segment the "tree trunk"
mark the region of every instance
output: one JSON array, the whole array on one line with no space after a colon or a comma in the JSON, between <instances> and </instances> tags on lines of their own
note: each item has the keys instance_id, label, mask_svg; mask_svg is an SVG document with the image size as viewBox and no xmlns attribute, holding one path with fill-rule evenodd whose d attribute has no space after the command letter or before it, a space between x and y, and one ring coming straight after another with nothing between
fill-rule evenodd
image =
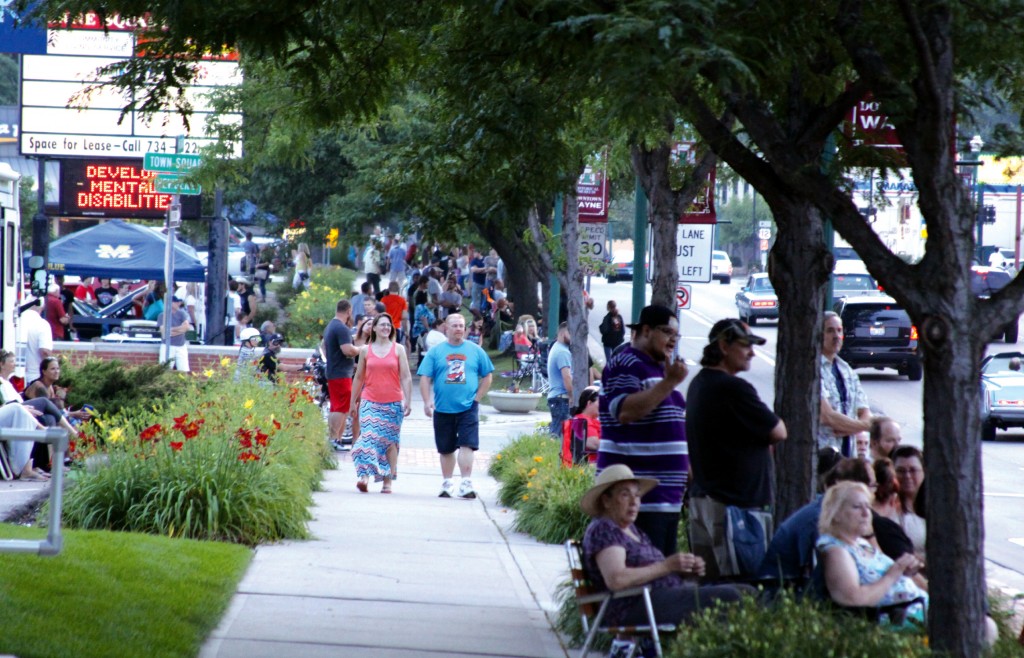
<instances>
[{"instance_id":1,"label":"tree trunk","mask_svg":"<svg viewBox=\"0 0 1024 658\"><path fill-rule=\"evenodd\" d=\"M651 304L658 304L671 308L675 308L675 292L679 279L676 255L678 224L683 214L704 189L709 174L717 164L717 156L708 149L695 162L674 163L672 149L675 121L673 116L665 121L665 140L651 149L639 143L631 146L631 159L634 170L649 200L652 231L653 258L651 264L653 268ZM673 188L671 178L672 165L690 167L680 189ZM721 121L732 123L731 115L725 115ZM640 271L634 262L634 272Z\"/></svg>"},{"instance_id":2,"label":"tree trunk","mask_svg":"<svg viewBox=\"0 0 1024 658\"><path fill-rule=\"evenodd\" d=\"M583 272L579 262L578 206L575 194L567 196L562 231L562 245L566 258L566 271L557 273L563 289L562 294L566 295L572 359L572 379L573 389L570 401L570 407L575 406L579 396L579 392L589 384L589 355L587 345L588 330L587 311L584 307L583 284Z\"/></svg>"},{"instance_id":3,"label":"tree trunk","mask_svg":"<svg viewBox=\"0 0 1024 658\"><path fill-rule=\"evenodd\" d=\"M983 653L982 633L985 599L984 541L978 375L983 344L971 333L949 329L970 325L970 316L966 313L960 318L928 318L921 333L929 333L924 372L924 465L926 473L925 501L928 512L927 541L928 579L940 585L932 589L928 619L935 648L956 656L977 656Z\"/></svg>"},{"instance_id":4,"label":"tree trunk","mask_svg":"<svg viewBox=\"0 0 1024 658\"><path fill-rule=\"evenodd\" d=\"M631 149L634 170L639 177L649 201L652 232L652 294L650 303L675 308L675 291L678 281L678 272L676 262L676 239L679 216L675 194L671 187L669 176L671 153L670 143L665 142L650 150L636 145ZM634 262L634 271L638 273L639 269Z\"/></svg>"},{"instance_id":5,"label":"tree trunk","mask_svg":"<svg viewBox=\"0 0 1024 658\"><path fill-rule=\"evenodd\" d=\"M478 228L482 235L497 252L504 262L506 273L505 285L510 300L514 302L515 316L527 314L537 317L539 312L537 289L542 265L533 246L526 242L521 230L510 229L506 223L484 221L479 224Z\"/></svg>"},{"instance_id":6,"label":"tree trunk","mask_svg":"<svg viewBox=\"0 0 1024 658\"><path fill-rule=\"evenodd\" d=\"M808 502L813 496L816 447L815 431L818 426L820 378L819 366L825 291L833 260L822 242L822 215L807 203L777 203L772 207L779 229L778 235L769 257L768 272L780 300L780 315L776 351L778 360L775 369L775 411L787 423L788 439L775 447L776 488L774 513L777 524Z\"/></svg>"}]
</instances>

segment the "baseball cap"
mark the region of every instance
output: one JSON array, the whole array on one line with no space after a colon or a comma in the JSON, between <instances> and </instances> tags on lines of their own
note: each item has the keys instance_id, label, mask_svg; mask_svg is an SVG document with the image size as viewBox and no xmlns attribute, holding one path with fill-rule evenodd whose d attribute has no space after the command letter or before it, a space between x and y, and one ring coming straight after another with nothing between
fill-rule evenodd
<instances>
[{"instance_id":1,"label":"baseball cap","mask_svg":"<svg viewBox=\"0 0 1024 658\"><path fill-rule=\"evenodd\" d=\"M709 343L715 343L719 340L724 340L728 343L740 341L750 344L762 345L766 343L766 339L751 333L748 325L737 318L728 318L716 322L709 333Z\"/></svg>"},{"instance_id":2,"label":"baseball cap","mask_svg":"<svg viewBox=\"0 0 1024 658\"><path fill-rule=\"evenodd\" d=\"M172 298L172 302L182 303L182 299L181 298L177 296L173 296Z\"/></svg>"},{"instance_id":3,"label":"baseball cap","mask_svg":"<svg viewBox=\"0 0 1024 658\"><path fill-rule=\"evenodd\" d=\"M659 305L649 305L642 309L637 323L625 325L628 327L635 330L644 326L653 327L651 328L668 325L671 319L675 318L676 314L667 307Z\"/></svg>"},{"instance_id":4,"label":"baseball cap","mask_svg":"<svg viewBox=\"0 0 1024 658\"><path fill-rule=\"evenodd\" d=\"M267 343L282 343L284 339L282 335L278 333L274 333L267 337Z\"/></svg>"}]
</instances>

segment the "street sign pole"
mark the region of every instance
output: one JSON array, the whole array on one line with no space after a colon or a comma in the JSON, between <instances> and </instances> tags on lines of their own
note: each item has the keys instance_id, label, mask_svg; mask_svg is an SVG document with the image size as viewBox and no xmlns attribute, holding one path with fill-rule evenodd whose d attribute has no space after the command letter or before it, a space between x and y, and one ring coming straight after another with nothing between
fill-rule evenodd
<instances>
[{"instance_id":1,"label":"street sign pole","mask_svg":"<svg viewBox=\"0 0 1024 658\"><path fill-rule=\"evenodd\" d=\"M174 288L174 269L175 229L180 221L180 198L179 194L173 194L167 214L167 236L165 256L165 281L166 289L164 303L163 343L161 361L168 361L171 357L171 338ZM180 154L184 149L184 136L178 136L176 140L176 153ZM146 154L146 161L147 168L151 161L150 154Z\"/></svg>"}]
</instances>

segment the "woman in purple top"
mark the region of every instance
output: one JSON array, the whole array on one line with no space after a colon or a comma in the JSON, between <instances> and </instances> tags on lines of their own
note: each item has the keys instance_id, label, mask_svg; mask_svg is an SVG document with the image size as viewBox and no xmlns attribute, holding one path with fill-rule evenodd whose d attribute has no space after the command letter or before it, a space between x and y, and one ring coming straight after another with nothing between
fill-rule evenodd
<instances>
[{"instance_id":1,"label":"woman in purple top","mask_svg":"<svg viewBox=\"0 0 1024 658\"><path fill-rule=\"evenodd\" d=\"M676 553L667 557L634 525L640 506L640 498L657 485L657 480L635 477L629 466L617 464L604 469L580 502L581 509L592 518L583 538L584 568L597 591L615 591L646 585L651 588L651 600L658 623L678 623L690 617L693 613L717 600L734 601L738 599L744 586L698 586L698 579L704 572L704 561L690 553ZM643 600L637 596L610 602L605 619L610 624L645 624L647 617Z\"/></svg>"}]
</instances>

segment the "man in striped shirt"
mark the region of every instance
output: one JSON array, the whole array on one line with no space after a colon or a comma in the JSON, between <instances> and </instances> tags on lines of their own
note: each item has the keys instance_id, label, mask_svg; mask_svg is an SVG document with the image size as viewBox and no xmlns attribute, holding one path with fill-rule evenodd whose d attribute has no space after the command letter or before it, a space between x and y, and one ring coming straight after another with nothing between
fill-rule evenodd
<instances>
[{"instance_id":1,"label":"man in striped shirt","mask_svg":"<svg viewBox=\"0 0 1024 658\"><path fill-rule=\"evenodd\" d=\"M633 341L614 355L603 372L599 411L602 431L597 464L598 472L614 464L627 464L638 477L656 478L660 483L642 498L636 524L666 556L676 553L678 523L689 464L685 425L685 401L677 387L686 379L687 369L683 360L675 355L679 327L674 312L663 306L653 305L643 308L637 323L628 325L633 331Z\"/></svg>"}]
</instances>

